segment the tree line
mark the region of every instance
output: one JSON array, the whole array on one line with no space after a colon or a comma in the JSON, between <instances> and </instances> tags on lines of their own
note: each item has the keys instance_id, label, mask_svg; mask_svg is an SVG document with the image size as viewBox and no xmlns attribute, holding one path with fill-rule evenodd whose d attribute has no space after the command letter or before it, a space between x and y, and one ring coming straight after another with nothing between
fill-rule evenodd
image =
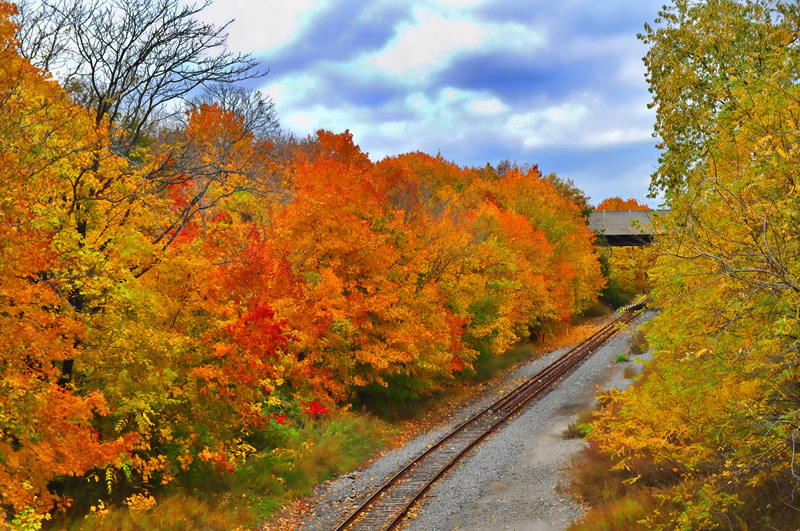
<instances>
[{"instance_id":1,"label":"tree line","mask_svg":"<svg viewBox=\"0 0 800 531\"><path fill-rule=\"evenodd\" d=\"M0 1L0 335L0 502L10 515L36 523L91 497L134 505L165 486L185 484L191 477L236 474L251 461L280 450L283 439L272 429L349 405L392 403L431 392L470 373L517 342L590 306L605 282L584 214L586 200L571 182L510 164L469 169L417 151L372 163L347 133L320 132L299 140L280 132L270 99L233 84L260 74L251 58L225 51L223 30L196 21L203 6L186 6L174 0L107 3L59 1L19 6Z\"/></svg>"}]
</instances>

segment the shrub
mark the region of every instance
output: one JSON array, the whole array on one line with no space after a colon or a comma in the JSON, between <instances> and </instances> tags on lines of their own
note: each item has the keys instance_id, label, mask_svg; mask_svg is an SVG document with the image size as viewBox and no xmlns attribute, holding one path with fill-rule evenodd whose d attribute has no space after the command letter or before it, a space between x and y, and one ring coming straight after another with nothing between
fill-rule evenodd
<instances>
[{"instance_id":1,"label":"shrub","mask_svg":"<svg viewBox=\"0 0 800 531\"><path fill-rule=\"evenodd\" d=\"M641 355L649 350L649 345L646 336L644 332L639 329L633 336L631 343L630 349L630 353L635 356Z\"/></svg>"},{"instance_id":2,"label":"shrub","mask_svg":"<svg viewBox=\"0 0 800 531\"><path fill-rule=\"evenodd\" d=\"M585 438L591 429L590 424L593 412L591 409L586 409L581 411L575 420L568 425L562 436L565 439L572 439Z\"/></svg>"}]
</instances>

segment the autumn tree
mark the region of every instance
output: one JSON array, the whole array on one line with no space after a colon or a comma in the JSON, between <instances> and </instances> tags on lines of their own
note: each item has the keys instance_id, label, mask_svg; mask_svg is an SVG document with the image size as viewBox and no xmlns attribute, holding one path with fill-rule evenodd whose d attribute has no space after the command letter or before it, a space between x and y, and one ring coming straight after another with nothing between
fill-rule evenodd
<instances>
[{"instance_id":1,"label":"autumn tree","mask_svg":"<svg viewBox=\"0 0 800 531\"><path fill-rule=\"evenodd\" d=\"M0 495L3 505L45 513L58 497L48 491L49 481L56 476L79 476L103 463L117 463L134 438L128 434L103 437L96 423L106 421L112 409L102 392L90 387L77 392L61 380L63 363L80 357L80 344L88 335L85 317L94 311L89 307L75 309L71 285L90 290L85 275L76 273L89 254L76 245L72 233L63 231L63 215L76 207L69 183L78 180L78 171L95 153L107 151L107 138L88 124L81 109L71 103L61 89L16 53L15 26L8 20L15 7L2 2L0 12L0 137L5 148L0 159L0 255L0 340L4 352L0 364L0 433Z\"/></svg>"},{"instance_id":2,"label":"autumn tree","mask_svg":"<svg viewBox=\"0 0 800 531\"><path fill-rule=\"evenodd\" d=\"M260 94L232 88L224 82L250 75L247 58L221 51L221 31L192 21L199 8L167 1L83 5L65 1L23 7L22 45L15 40L14 6L0 2L0 215L0 493L0 505L12 515L33 513L36 519L90 495L120 500L193 478L236 473L248 461L282 450L267 428L290 421L278 408L303 398L312 421L324 408L371 397L404 398L425 393L472 370L479 356L498 356L537 327L571 316L588 305L601 284L595 248L571 191L533 170L483 173L417 152L372 163L348 134L323 131L302 141L275 133L272 103ZM200 84L222 81L185 109L170 106ZM184 114L158 130L150 128L163 109ZM54 73L35 67L19 50Z\"/></svg>"},{"instance_id":3,"label":"autumn tree","mask_svg":"<svg viewBox=\"0 0 800 531\"><path fill-rule=\"evenodd\" d=\"M619 197L610 197L600 202L594 210L650 210L650 207L637 201L636 199L632 198L624 200Z\"/></svg>"},{"instance_id":4,"label":"autumn tree","mask_svg":"<svg viewBox=\"0 0 800 531\"><path fill-rule=\"evenodd\" d=\"M166 249L193 217L217 206L222 188L226 197L246 187L255 191L276 192L267 156L269 150L265 134L274 129L274 114L267 98L225 85L260 75L249 56L224 50L225 26L219 28L200 22L196 17L209 3L182 5L176 1L107 3L61 0L53 2L22 3L17 19L21 27L18 50L36 66L53 72L75 101L88 110L99 135L111 135L111 153L123 156L145 172L136 174L116 171L114 158L95 151L72 181L72 206L69 213L78 237L86 239L94 202L108 201L117 206L137 204L119 217L130 227L138 223L130 213L143 206L158 216L137 228L146 231L152 242ZM242 128L227 128L227 137L217 137L212 154L202 153L211 146L199 131L170 118L184 114L184 101L205 86L210 106L222 104L226 113L242 117ZM160 197L178 188L190 195L182 209L159 208ZM80 311L91 302L77 285L68 297ZM154 256L133 267L135 276L144 274L160 258ZM242 148L255 133L262 135L257 153ZM71 380L73 361L68 359L63 362L63 382ZM186 116L205 116L199 103Z\"/></svg>"},{"instance_id":5,"label":"autumn tree","mask_svg":"<svg viewBox=\"0 0 800 531\"><path fill-rule=\"evenodd\" d=\"M669 466L681 475L660 497L671 508L667 518L652 514L647 523L650 527L688 529L728 526L783 527L798 522L796 503L799 395L797 367L800 344L800 263L796 142L799 110L797 36L800 14L796 3L749 1L712 0L701 2L676 2L662 11L655 27L648 26L643 40L651 46L645 60L657 110L656 131L663 140L662 164L653 178L653 190L662 190L672 211L665 221L665 232L657 244L660 257L654 273L656 301L663 309L650 328L649 340L656 350L655 372L628 396L614 396L596 427L595 437L636 480L636 460Z\"/></svg>"},{"instance_id":6,"label":"autumn tree","mask_svg":"<svg viewBox=\"0 0 800 531\"><path fill-rule=\"evenodd\" d=\"M213 83L205 86L202 95L191 99L192 106L198 107L204 104L215 104L226 111L242 117L244 129L253 134L256 139L263 141L269 141L275 139L279 134L279 126L276 110L272 99L260 92L228 83Z\"/></svg>"},{"instance_id":7,"label":"autumn tree","mask_svg":"<svg viewBox=\"0 0 800 531\"><path fill-rule=\"evenodd\" d=\"M534 227L542 231L553 247L553 260L551 268L555 276L558 293L554 298L557 305L556 316L562 319L579 312L592 302L603 283L592 236L586 228L587 222L578 205L569 197L562 195L557 187L534 167L526 172L511 171L502 179L498 181L496 190L493 194L501 205L525 216Z\"/></svg>"},{"instance_id":8,"label":"autumn tree","mask_svg":"<svg viewBox=\"0 0 800 531\"><path fill-rule=\"evenodd\" d=\"M582 215L588 220L590 214L592 210L588 198L583 190L577 187L572 179L560 177L554 172L544 176L544 179L551 183L563 198L564 197L569 200L578 207Z\"/></svg>"},{"instance_id":9,"label":"autumn tree","mask_svg":"<svg viewBox=\"0 0 800 531\"><path fill-rule=\"evenodd\" d=\"M107 121L114 129L112 146L115 153L129 156L148 131L174 114L184 112L179 103L187 99L199 88L221 84L225 85L262 75L255 62L247 55L225 50L226 25L218 27L200 21L197 15L211 4L208 0L198 4L183 4L177 0L106 2L98 0L54 0L34 3L26 1L20 2L20 52L36 66L53 73L78 102L91 111L92 117L97 127Z\"/></svg>"},{"instance_id":10,"label":"autumn tree","mask_svg":"<svg viewBox=\"0 0 800 531\"><path fill-rule=\"evenodd\" d=\"M227 265L246 247L249 226L275 194L273 168L266 139L257 139L241 114L204 104L188 113L187 126L151 149L140 148L127 159L113 152L116 129L104 118L100 123L54 81L17 53L11 5L2 4L2 68L0 72L1 135L3 144L2 171L0 327L4 353L0 381L0 437L2 505L14 512L30 510L43 515L55 505L65 509L71 502L64 485L85 482L85 475L103 476L109 493L170 483L178 475L207 467L230 468L233 457L243 455L248 431L269 422L260 405L273 390L280 353L293 339L285 324L267 303L231 307L229 295L216 289Z\"/></svg>"},{"instance_id":11,"label":"autumn tree","mask_svg":"<svg viewBox=\"0 0 800 531\"><path fill-rule=\"evenodd\" d=\"M553 172L543 176L543 179L551 183L558 193L578 207L587 220L592 209L589 203L589 198L586 196L584 191L577 187L572 179L560 177L557 173ZM497 164L496 167L488 167L492 172L502 177L512 170L519 172L526 173L532 170L539 172L538 166L530 164L523 164L513 163L506 159Z\"/></svg>"},{"instance_id":12,"label":"autumn tree","mask_svg":"<svg viewBox=\"0 0 800 531\"><path fill-rule=\"evenodd\" d=\"M313 306L313 312L299 308L291 311L301 319L314 318L314 322L300 326L309 342L304 344L303 364L330 374L334 381L351 389L372 384L385 385L386 379L399 377L421 381L444 374L453 354L449 352L451 331L444 311L437 303L436 290L420 286L425 262L415 255L416 228L403 211L393 209L387 199L390 183L352 142L350 133L336 135L320 130L316 147L305 157L300 157L296 163L292 205L275 218L280 233L285 231L280 245L287 249L292 270L305 278L305 295Z\"/></svg>"},{"instance_id":13,"label":"autumn tree","mask_svg":"<svg viewBox=\"0 0 800 531\"><path fill-rule=\"evenodd\" d=\"M716 0L697 4L684 0L678 0L659 13L654 25L646 24L640 39L651 48L643 59L648 70L647 76L654 95L652 106L656 112L656 130L662 139L658 146L663 152L651 183L651 192L663 191L668 197L683 191L687 176L710 155L708 141L716 137L718 120L742 104L739 90L755 79L785 78L794 67L791 62L796 50L793 42L785 33L796 18L796 6L788 2ZM781 57L789 60L790 64L781 64ZM716 18L710 13L716 9L719 14Z\"/></svg>"}]
</instances>

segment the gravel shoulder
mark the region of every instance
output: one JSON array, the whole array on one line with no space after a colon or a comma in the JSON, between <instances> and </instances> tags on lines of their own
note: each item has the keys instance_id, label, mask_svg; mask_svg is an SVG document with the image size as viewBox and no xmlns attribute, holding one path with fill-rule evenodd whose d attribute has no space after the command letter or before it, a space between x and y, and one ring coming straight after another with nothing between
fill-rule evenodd
<instances>
[{"instance_id":1,"label":"gravel shoulder","mask_svg":"<svg viewBox=\"0 0 800 531\"><path fill-rule=\"evenodd\" d=\"M548 531L565 529L583 513L581 507L557 489L562 470L586 443L578 439L564 439L562 435L569 424L574 421L582 410L593 407L598 394L611 388L624 389L632 381L621 377L626 366L639 367L633 359L623 364L613 361L618 354L628 352L634 331L654 314L648 312L627 329L615 337L582 364L553 390L533 404L476 450L445 478L431 489L416 511L418 516L407 524L406 530L482 530Z\"/></svg>"},{"instance_id":2,"label":"gravel shoulder","mask_svg":"<svg viewBox=\"0 0 800 531\"><path fill-rule=\"evenodd\" d=\"M630 382L621 377L625 366L634 363L614 363L615 356L628 350L633 331L644 321L653 316L648 312L585 361L553 390L538 400L483 443L434 486L414 510L415 517L408 520L407 530L491 529L540 530L564 529L581 514L581 508L556 491L560 470L584 444L581 440L564 440L561 434L583 408L591 407L599 388L622 388ZM332 529L355 507L355 502L374 490L405 464L446 433L448 429L462 422L540 370L568 349L559 349L518 367L500 384L482 397L444 420L440 426L383 455L367 468L338 478L317 488L316 498L299 527L303 531Z\"/></svg>"}]
</instances>

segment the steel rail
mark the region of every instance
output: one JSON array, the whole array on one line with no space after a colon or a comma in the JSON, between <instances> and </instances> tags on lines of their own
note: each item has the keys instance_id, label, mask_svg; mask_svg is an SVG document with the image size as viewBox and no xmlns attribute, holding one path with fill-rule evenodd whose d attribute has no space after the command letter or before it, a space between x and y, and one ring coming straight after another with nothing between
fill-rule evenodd
<instances>
[{"instance_id":1,"label":"steel rail","mask_svg":"<svg viewBox=\"0 0 800 531\"><path fill-rule=\"evenodd\" d=\"M343 531L356 522L355 528L389 530L397 526L417 500L462 457L535 397L549 389L567 372L621 330L620 325L632 322L647 304L646 300L640 303L626 307L622 313L591 336L517 387L502 398L472 416L429 447L406 465L351 512L345 520L336 527L334 531ZM385 498L397 484L397 490L404 486L402 479L409 481L409 494L404 495L388 508L378 509L380 521L372 522L360 521L360 517L369 517L367 509L380 504L379 498ZM444 454L444 462L433 462L431 472L419 483L412 480L413 472L419 470L421 475L425 474L424 466L428 461L435 461L437 451ZM457 448L459 436L468 435L461 449ZM451 455L447 455L448 443L456 445L448 449L456 451ZM476 433L470 437L468 432L472 427Z\"/></svg>"}]
</instances>

